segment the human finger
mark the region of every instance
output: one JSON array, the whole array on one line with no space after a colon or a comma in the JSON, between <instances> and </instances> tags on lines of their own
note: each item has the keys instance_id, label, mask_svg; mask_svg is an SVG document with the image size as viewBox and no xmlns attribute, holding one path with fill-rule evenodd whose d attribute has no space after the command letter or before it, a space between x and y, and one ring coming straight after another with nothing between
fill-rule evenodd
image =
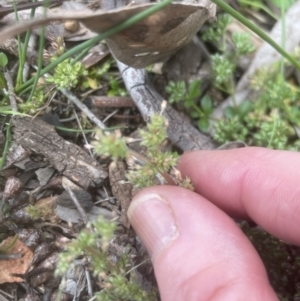
<instances>
[{"instance_id":1,"label":"human finger","mask_svg":"<svg viewBox=\"0 0 300 301\"><path fill-rule=\"evenodd\" d=\"M265 269L259 257L251 243L234 222L231 218L214 205L196 193L179 187L169 186L161 186L146 189L139 193L133 200L128 211L130 222L145 245L152 259L162 301L188 301L192 300L205 301L232 301L236 300L253 301L259 300L272 301L278 300L269 283Z\"/></svg>"},{"instance_id":2,"label":"human finger","mask_svg":"<svg viewBox=\"0 0 300 301\"><path fill-rule=\"evenodd\" d=\"M230 150L204 151L198 151L186 153L181 157L178 168L184 176L189 176L194 184L197 192L231 215L246 218L250 218L270 233L280 238L295 244L300 244L300 237L299 233L300 225L300 154L295 152L273 150L253 147Z\"/></svg>"}]
</instances>

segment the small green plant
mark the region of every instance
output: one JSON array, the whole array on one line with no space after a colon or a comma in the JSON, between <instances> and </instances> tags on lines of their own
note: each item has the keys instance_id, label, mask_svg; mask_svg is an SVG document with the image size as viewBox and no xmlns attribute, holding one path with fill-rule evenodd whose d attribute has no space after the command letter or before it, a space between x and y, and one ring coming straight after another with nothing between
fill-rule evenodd
<instances>
[{"instance_id":1,"label":"small green plant","mask_svg":"<svg viewBox=\"0 0 300 301\"><path fill-rule=\"evenodd\" d=\"M30 216L33 220L37 220L41 218L42 214L42 213L41 209L35 206L31 205L30 205L25 208L26 211Z\"/></svg>"},{"instance_id":2,"label":"small green plant","mask_svg":"<svg viewBox=\"0 0 300 301\"><path fill-rule=\"evenodd\" d=\"M86 226L85 230L81 231L78 237L66 246L65 251L59 255L59 262L56 269L56 275L64 275L68 270L75 259L79 256L81 256L84 252L88 253L85 255L91 256L93 260L97 260L93 252L97 245L101 244L100 252L106 252L110 240L113 236L113 234L116 228L116 224L105 221L103 218L99 218L98 220ZM103 262L100 262L102 258L99 256L97 264L93 264L96 273L102 272L101 269L107 269L106 264L109 264L106 255Z\"/></svg>"},{"instance_id":3,"label":"small green plant","mask_svg":"<svg viewBox=\"0 0 300 301\"><path fill-rule=\"evenodd\" d=\"M121 87L119 83L114 76L110 76L110 80L109 84L110 86L110 90L108 92L108 96L127 96L127 90Z\"/></svg>"},{"instance_id":4,"label":"small green plant","mask_svg":"<svg viewBox=\"0 0 300 301\"><path fill-rule=\"evenodd\" d=\"M233 75L235 70L235 66L233 62L223 54L216 54L212 56L211 57L213 74L214 78L214 84L216 88L228 94L233 95L234 91L234 86Z\"/></svg>"},{"instance_id":5,"label":"small green plant","mask_svg":"<svg viewBox=\"0 0 300 301\"><path fill-rule=\"evenodd\" d=\"M139 131L141 138L141 144L147 148L146 157L143 156L127 148L124 137L123 139L118 132L115 134L105 134L101 132L98 133L98 141L93 142L95 153L106 156L111 156L113 160L126 158L129 163L130 170L127 176L131 183L138 188L152 186L158 183L157 175L160 174L160 177L164 178L167 183L175 185L176 184L181 186L188 187L192 189L192 185L188 179L181 179L178 173L173 179L168 173L177 165L179 157L177 153L171 152L162 152L163 143L167 137L167 128L168 124L165 118L159 114L155 114L151 117L151 121L147 125L147 129ZM142 165L138 164L132 159L134 157L143 162Z\"/></svg>"},{"instance_id":6,"label":"small green plant","mask_svg":"<svg viewBox=\"0 0 300 301\"><path fill-rule=\"evenodd\" d=\"M235 86L234 73L237 67L238 62L241 56L246 55L254 51L254 47L251 41L249 34L241 33L233 33L231 37L234 49L228 51L225 36L226 29L233 19L229 15L224 14L219 16L216 22L203 34L202 38L207 41L215 43L219 48L220 52L211 56L211 61L213 76L213 82L215 87L219 90L233 97ZM195 80L187 86L184 81L180 81L176 82L170 81L165 89L169 96L169 103L175 103L182 102L192 118L196 119L198 128L202 131L207 131L210 125L209 120L210 116L213 111L213 104L209 96L205 95L200 101L200 105L197 105L197 100L201 94L200 89L200 80ZM226 133L238 122L234 120L224 130L224 134L219 135L221 129L224 124L222 123L218 124L217 133L215 137L217 141L228 140L230 137ZM247 114L250 110L249 102L241 107L236 106L231 109L231 118L235 115L241 116ZM240 133L236 135L243 138L245 133Z\"/></svg>"},{"instance_id":7,"label":"small green plant","mask_svg":"<svg viewBox=\"0 0 300 301\"><path fill-rule=\"evenodd\" d=\"M219 50L223 53L218 53L211 56L213 76L214 76L214 84L216 88L232 96L233 97L235 88L234 73L236 70L238 62L242 55L246 55L254 51L254 47L251 41L249 34L243 33L232 33L231 38L233 43L234 49L229 51L226 46Z\"/></svg>"},{"instance_id":8,"label":"small green plant","mask_svg":"<svg viewBox=\"0 0 300 301\"><path fill-rule=\"evenodd\" d=\"M232 21L232 17L227 14L223 14L219 16L218 15L217 21L212 24L205 32L202 36L202 40L216 43L217 47L222 51L226 51L226 35L225 33L228 26Z\"/></svg>"},{"instance_id":9,"label":"small green plant","mask_svg":"<svg viewBox=\"0 0 300 301\"><path fill-rule=\"evenodd\" d=\"M186 83L183 81L179 81L175 82L173 81L169 81L168 85L165 87L165 91L169 94L169 98L168 99L169 103L177 103L185 99L186 97L187 90Z\"/></svg>"},{"instance_id":10,"label":"small green plant","mask_svg":"<svg viewBox=\"0 0 300 301\"><path fill-rule=\"evenodd\" d=\"M224 116L229 119L234 117L237 116L240 120L246 117L253 109L253 104L251 101L247 101L247 100L241 103L241 104L234 107L230 106L224 109Z\"/></svg>"},{"instance_id":11,"label":"small green plant","mask_svg":"<svg viewBox=\"0 0 300 301\"><path fill-rule=\"evenodd\" d=\"M233 46L234 46L232 50L228 49L226 39L226 30L232 19L229 15L225 14L221 14L218 18L216 22L203 34L202 38L206 41L216 43L220 53L217 53L211 56L212 69L214 78L214 84L216 88L232 96L234 95L235 82L234 79L234 73L237 67L238 62L241 56L249 54L255 50L250 38L250 35L246 33L239 33L235 32L231 34L231 39Z\"/></svg>"},{"instance_id":12,"label":"small green plant","mask_svg":"<svg viewBox=\"0 0 300 301\"><path fill-rule=\"evenodd\" d=\"M287 145L288 141L288 137L293 133L293 130L288 126L287 122L279 119L278 116L272 116L269 121L262 122L261 127L259 131L253 135L255 145L260 146L265 146L269 148L278 149L285 149Z\"/></svg>"},{"instance_id":13,"label":"small green plant","mask_svg":"<svg viewBox=\"0 0 300 301\"><path fill-rule=\"evenodd\" d=\"M109 72L110 69L112 64L112 60L109 59L99 65L92 67L87 70L88 71L88 75L84 78L81 85L81 89L84 90L88 88L95 89L97 89L99 87L100 83L105 75Z\"/></svg>"},{"instance_id":14,"label":"small green plant","mask_svg":"<svg viewBox=\"0 0 300 301\"><path fill-rule=\"evenodd\" d=\"M209 126L209 117L213 110L213 105L211 100L209 96L205 95L200 101L200 106L197 105L197 100L201 94L200 89L201 81L195 80L188 85L183 81L176 81L178 82L170 81L165 88L166 92L170 95L168 99L169 103L177 103L182 102L184 106L188 111L191 117L197 120L197 124L199 129L203 131L207 130Z\"/></svg>"},{"instance_id":15,"label":"small green plant","mask_svg":"<svg viewBox=\"0 0 300 301\"><path fill-rule=\"evenodd\" d=\"M122 159L126 158L128 156L128 152L125 139L121 137L121 133L119 131L115 131L115 134L110 134L106 132L100 131L102 130L97 130L96 135L97 142L94 143L94 149L95 153L100 154L106 157L107 157L111 156L113 160Z\"/></svg>"},{"instance_id":16,"label":"small green plant","mask_svg":"<svg viewBox=\"0 0 300 301\"><path fill-rule=\"evenodd\" d=\"M32 115L36 113L38 109L42 107L44 105L45 101L47 95L45 95L44 91L40 89L41 90L36 89L34 93L32 98L30 102L22 103L18 106L21 112L23 112Z\"/></svg>"},{"instance_id":17,"label":"small green plant","mask_svg":"<svg viewBox=\"0 0 300 301\"><path fill-rule=\"evenodd\" d=\"M122 249L119 254L110 254L109 249L109 244L113 237L117 226L116 223L107 221L100 217L95 221L88 224L84 230L82 230L76 239L66 245L64 252L60 253L55 275L63 277L73 264L76 258L84 256L87 258L93 274L98 280L98 286L100 291L95 294L98 301L113 301L117 300L124 301L143 301L141 300L153 301L157 299L157 293L154 289L147 291L143 290L136 280L133 272L126 272L132 267L133 263L126 247Z\"/></svg>"},{"instance_id":18,"label":"small green plant","mask_svg":"<svg viewBox=\"0 0 300 301\"><path fill-rule=\"evenodd\" d=\"M246 127L242 124L237 116L234 117L229 119L224 120L220 120L216 123L215 128L214 139L221 144L223 144L232 141L246 141L246 138L248 134L248 131Z\"/></svg>"},{"instance_id":19,"label":"small green plant","mask_svg":"<svg viewBox=\"0 0 300 301\"><path fill-rule=\"evenodd\" d=\"M236 139L241 140L251 145L255 145L277 149L285 149L298 150L300 142L296 130L300 125L300 91L285 80L281 74L278 74L280 66L278 64L267 71L264 68L258 71L251 80L252 87L256 92L255 102L246 101L236 107L229 107L224 111L226 119L215 122L215 130L214 137L218 142L223 143Z\"/></svg>"},{"instance_id":20,"label":"small green plant","mask_svg":"<svg viewBox=\"0 0 300 301\"><path fill-rule=\"evenodd\" d=\"M147 148L147 159L144 165L142 166L136 164L132 164L131 169L128 174L129 181L139 188L151 186L155 185L156 176L159 172L163 176L169 172L171 168L175 167L177 165L179 157L177 153L173 152L162 152L161 150L162 144L165 140L167 136L167 122L163 116L157 114L152 116L151 121L147 125L147 129L139 131L142 140L140 144Z\"/></svg>"},{"instance_id":21,"label":"small green plant","mask_svg":"<svg viewBox=\"0 0 300 301\"><path fill-rule=\"evenodd\" d=\"M214 79L214 86L219 90L231 96L233 101L234 105L226 108L224 112L225 119L214 122L214 139L220 143L224 143L235 140L241 140L249 144L279 149L298 149L299 143L295 129L300 126L300 121L299 90L286 81L281 71L283 70L279 63L269 68L263 68L256 73L251 80L252 87L256 92L254 102L248 100L237 106L234 98L235 88L235 80L234 76L238 62L241 56L251 53L254 49L248 34L236 33L232 33L231 38L233 49L227 49L226 43L219 43L220 52L211 56L212 68ZM221 21L217 21L210 33L205 35L206 40L216 43L218 36L221 32L225 33L226 28L218 26L229 24L229 20L222 15Z\"/></svg>"},{"instance_id":22,"label":"small green plant","mask_svg":"<svg viewBox=\"0 0 300 301\"><path fill-rule=\"evenodd\" d=\"M81 62L77 62L73 64L72 64L70 59L66 59L56 67L53 76L50 76L46 79L48 83L53 83L59 88L68 88L68 89L76 87L78 85L79 79L81 76L85 76L88 74Z\"/></svg>"},{"instance_id":23,"label":"small green plant","mask_svg":"<svg viewBox=\"0 0 300 301\"><path fill-rule=\"evenodd\" d=\"M233 32L232 35L232 41L235 47L237 59L241 57L242 55L246 55L253 52L255 49L253 44L251 41L250 34L246 33Z\"/></svg>"}]
</instances>

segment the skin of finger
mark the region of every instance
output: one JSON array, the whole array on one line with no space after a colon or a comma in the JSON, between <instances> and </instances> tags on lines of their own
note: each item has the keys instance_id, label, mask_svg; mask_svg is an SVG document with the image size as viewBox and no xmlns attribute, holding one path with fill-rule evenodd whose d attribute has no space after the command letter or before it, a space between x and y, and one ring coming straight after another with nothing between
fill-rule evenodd
<instances>
[{"instance_id":1,"label":"skin of finger","mask_svg":"<svg viewBox=\"0 0 300 301\"><path fill-rule=\"evenodd\" d=\"M178 237L166 245L157 254L153 254L152 260L161 295L162 301L186 301L194 300L211 301L218 300L222 294L222 301L246 300L260 300L271 301L278 300L269 285L264 267L254 248L231 218L211 203L195 193L179 187L165 186L167 187L155 187L144 190L139 194L155 193L165 200L173 214L178 232ZM131 224L147 247L147 238L148 224L145 219L136 219L132 217ZM137 206L135 214L139 215ZM248 293L244 290L248 286Z\"/></svg>"},{"instance_id":2,"label":"skin of finger","mask_svg":"<svg viewBox=\"0 0 300 301\"><path fill-rule=\"evenodd\" d=\"M229 150L203 151L197 151L184 154L181 158L178 167L184 176L189 176L194 184L196 191L232 216L250 218L270 233L289 242L296 244L300 244L300 237L299 233L300 225L300 154L295 152L271 150L262 148L248 148Z\"/></svg>"}]
</instances>

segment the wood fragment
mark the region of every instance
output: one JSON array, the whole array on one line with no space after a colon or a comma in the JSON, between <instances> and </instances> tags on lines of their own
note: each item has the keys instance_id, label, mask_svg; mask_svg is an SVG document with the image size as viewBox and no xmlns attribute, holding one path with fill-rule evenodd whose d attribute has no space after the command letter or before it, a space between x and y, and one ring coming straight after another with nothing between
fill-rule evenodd
<instances>
[{"instance_id":1,"label":"wood fragment","mask_svg":"<svg viewBox=\"0 0 300 301\"><path fill-rule=\"evenodd\" d=\"M131 194L133 186L126 178L126 168L125 163L121 161L116 162L112 162L109 167L109 174L110 184L112 188L112 193L114 197L115 197L121 208L121 215L120 220L123 225L129 229L130 225L127 215L127 211L131 201Z\"/></svg>"},{"instance_id":2,"label":"wood fragment","mask_svg":"<svg viewBox=\"0 0 300 301\"><path fill-rule=\"evenodd\" d=\"M73 191L68 187L66 187L66 190L70 196L76 207L85 225L86 224L87 224L89 220L87 215L85 211L81 205L81 204L77 198L77 197Z\"/></svg>"},{"instance_id":3,"label":"wood fragment","mask_svg":"<svg viewBox=\"0 0 300 301\"><path fill-rule=\"evenodd\" d=\"M91 101L91 105L96 107L99 108L113 108L118 107L116 108L131 107L135 107L135 104L131 97L126 97L116 96L112 97L106 96L92 96L90 97Z\"/></svg>"},{"instance_id":4,"label":"wood fragment","mask_svg":"<svg viewBox=\"0 0 300 301\"><path fill-rule=\"evenodd\" d=\"M62 93L78 107L89 119L101 129L105 129L106 128L105 124L96 117L96 115L91 112L73 93L67 89L63 88L62 88L60 89L59 89Z\"/></svg>"},{"instance_id":5,"label":"wood fragment","mask_svg":"<svg viewBox=\"0 0 300 301\"><path fill-rule=\"evenodd\" d=\"M15 141L28 151L38 154L43 155L57 171L85 189L92 186L93 187L100 185L107 176L107 172L103 170L97 161L91 157L78 146L70 142L66 141L57 134L53 126L49 125L39 118L33 119L25 117L14 117L13 120L14 128L14 132L13 136Z\"/></svg>"}]
</instances>

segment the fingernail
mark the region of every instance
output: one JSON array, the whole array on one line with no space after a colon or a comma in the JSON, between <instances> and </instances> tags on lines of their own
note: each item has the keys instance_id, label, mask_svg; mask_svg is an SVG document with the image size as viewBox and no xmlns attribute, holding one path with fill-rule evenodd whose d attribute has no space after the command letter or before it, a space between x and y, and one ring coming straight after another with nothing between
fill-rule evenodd
<instances>
[{"instance_id":1,"label":"fingernail","mask_svg":"<svg viewBox=\"0 0 300 301\"><path fill-rule=\"evenodd\" d=\"M168 201L156 194L146 194L134 200L128 210L128 216L131 224L146 247L149 254L153 259L168 245L178 237L178 232L174 216L172 210Z\"/></svg>"}]
</instances>

